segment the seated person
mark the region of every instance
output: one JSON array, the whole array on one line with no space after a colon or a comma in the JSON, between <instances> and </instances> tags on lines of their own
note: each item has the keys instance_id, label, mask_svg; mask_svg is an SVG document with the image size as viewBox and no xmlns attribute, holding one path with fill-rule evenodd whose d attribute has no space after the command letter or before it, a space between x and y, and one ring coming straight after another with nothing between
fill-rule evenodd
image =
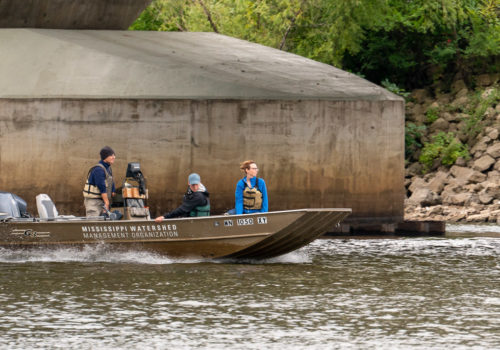
<instances>
[{"instance_id":1,"label":"seated person","mask_svg":"<svg viewBox=\"0 0 500 350\"><path fill-rule=\"evenodd\" d=\"M244 174L244 177L237 182L235 193L235 209L231 210L227 213L232 215L237 214L242 214L262 212L268 212L268 200L266 184L262 178L257 178L258 168L256 164L253 160L248 160L241 163L240 168Z\"/></svg>"},{"instance_id":2,"label":"seated person","mask_svg":"<svg viewBox=\"0 0 500 350\"><path fill-rule=\"evenodd\" d=\"M154 222L160 222L165 219L179 217L210 216L210 210L209 193L207 192L205 187L201 182L200 176L194 172L188 176L188 189L184 195L182 204L174 210L156 218Z\"/></svg>"}]
</instances>

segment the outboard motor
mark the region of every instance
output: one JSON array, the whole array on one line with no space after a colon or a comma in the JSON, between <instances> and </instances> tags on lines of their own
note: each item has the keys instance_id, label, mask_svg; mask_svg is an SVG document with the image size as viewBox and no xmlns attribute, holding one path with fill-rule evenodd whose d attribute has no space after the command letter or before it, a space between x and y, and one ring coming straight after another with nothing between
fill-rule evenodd
<instances>
[{"instance_id":1,"label":"outboard motor","mask_svg":"<svg viewBox=\"0 0 500 350\"><path fill-rule=\"evenodd\" d=\"M140 168L140 164L136 162L128 163L126 177L123 183L121 192L123 201L123 211L124 219L145 220L149 220L150 216L149 209L146 205L146 201L148 197L148 191L146 187L146 180L143 175Z\"/></svg>"},{"instance_id":2,"label":"outboard motor","mask_svg":"<svg viewBox=\"0 0 500 350\"><path fill-rule=\"evenodd\" d=\"M12 217L15 218L28 218L31 216L27 211L27 206L26 202L20 197L12 193L0 191L0 218Z\"/></svg>"},{"instance_id":3,"label":"outboard motor","mask_svg":"<svg viewBox=\"0 0 500 350\"><path fill-rule=\"evenodd\" d=\"M128 164L126 175L126 179L130 179L136 181L138 185L140 195L146 195L147 193L146 185L146 181L140 169L140 165L141 164L132 162Z\"/></svg>"}]
</instances>

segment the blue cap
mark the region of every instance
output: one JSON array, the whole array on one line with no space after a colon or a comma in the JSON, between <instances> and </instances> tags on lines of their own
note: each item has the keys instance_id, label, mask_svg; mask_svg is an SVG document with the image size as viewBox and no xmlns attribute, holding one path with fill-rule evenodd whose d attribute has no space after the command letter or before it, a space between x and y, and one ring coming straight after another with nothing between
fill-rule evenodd
<instances>
[{"instance_id":1,"label":"blue cap","mask_svg":"<svg viewBox=\"0 0 500 350\"><path fill-rule=\"evenodd\" d=\"M188 179L188 183L191 185L200 184L201 180L199 175L195 173L193 173L189 175Z\"/></svg>"}]
</instances>

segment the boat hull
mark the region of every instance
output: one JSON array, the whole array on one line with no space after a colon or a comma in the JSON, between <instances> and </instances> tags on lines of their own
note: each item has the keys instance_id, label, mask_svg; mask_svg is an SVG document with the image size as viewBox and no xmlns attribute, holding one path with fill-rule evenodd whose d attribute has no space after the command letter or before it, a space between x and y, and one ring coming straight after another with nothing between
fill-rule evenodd
<instances>
[{"instance_id":1,"label":"boat hull","mask_svg":"<svg viewBox=\"0 0 500 350\"><path fill-rule=\"evenodd\" d=\"M64 247L69 246L76 247L103 244L114 250L134 250L155 252L174 258L197 258L266 259L285 254L304 246L331 229L351 213L351 209L302 209L296 210L228 216L217 216L190 218L169 219L162 222L125 220L117 221L94 221L81 218L67 218L50 221L30 220L11 220L0 223L0 246L8 248Z\"/></svg>"}]
</instances>

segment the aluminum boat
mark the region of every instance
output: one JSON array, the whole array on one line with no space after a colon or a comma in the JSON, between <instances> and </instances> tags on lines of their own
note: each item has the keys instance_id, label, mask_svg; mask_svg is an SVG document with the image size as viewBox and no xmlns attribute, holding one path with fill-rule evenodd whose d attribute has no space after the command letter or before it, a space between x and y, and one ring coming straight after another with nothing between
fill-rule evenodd
<instances>
[{"instance_id":1,"label":"aluminum boat","mask_svg":"<svg viewBox=\"0 0 500 350\"><path fill-rule=\"evenodd\" d=\"M177 258L208 258L265 259L275 257L295 250L302 247L332 229L351 213L351 209L300 209L292 210L229 216L225 215L187 218L168 219L158 224L152 220L99 220L68 216L49 218L16 218L6 215L0 215L0 247L29 249L41 247L82 247L90 245L106 244L112 250L140 250L154 252Z\"/></svg>"}]
</instances>

